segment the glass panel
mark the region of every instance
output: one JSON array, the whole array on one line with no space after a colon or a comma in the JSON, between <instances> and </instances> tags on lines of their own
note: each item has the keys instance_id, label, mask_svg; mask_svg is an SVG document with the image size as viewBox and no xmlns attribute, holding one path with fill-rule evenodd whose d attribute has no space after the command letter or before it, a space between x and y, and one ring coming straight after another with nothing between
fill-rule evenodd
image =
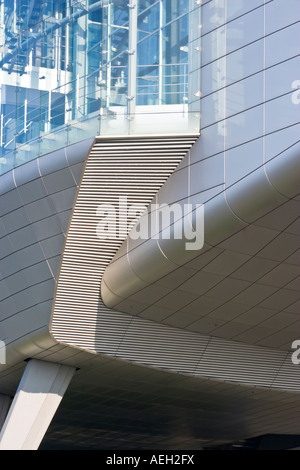
<instances>
[{"instance_id":1,"label":"glass panel","mask_svg":"<svg viewBox=\"0 0 300 470\"><path fill-rule=\"evenodd\" d=\"M159 103L159 50L159 38L158 34L152 34L138 43L138 53L137 76L137 105L158 105Z\"/></svg>"},{"instance_id":2,"label":"glass panel","mask_svg":"<svg viewBox=\"0 0 300 470\"><path fill-rule=\"evenodd\" d=\"M138 13L139 13L153 5L153 4L158 3L159 3L159 0L139 0L138 3Z\"/></svg>"},{"instance_id":3,"label":"glass panel","mask_svg":"<svg viewBox=\"0 0 300 470\"><path fill-rule=\"evenodd\" d=\"M189 1L185 0L165 0L163 3L163 23L166 24L170 22L184 14L188 13L189 11Z\"/></svg>"},{"instance_id":4,"label":"glass panel","mask_svg":"<svg viewBox=\"0 0 300 470\"><path fill-rule=\"evenodd\" d=\"M150 34L159 29L160 25L160 3L155 3L152 7L139 13L138 18L138 31L139 41L145 37Z\"/></svg>"},{"instance_id":5,"label":"glass panel","mask_svg":"<svg viewBox=\"0 0 300 470\"><path fill-rule=\"evenodd\" d=\"M162 101L166 104L174 104L183 103L187 95L188 65L188 16L186 15L175 21L172 21L169 25L163 28L163 37L162 52L164 68L163 69L163 94Z\"/></svg>"}]
</instances>

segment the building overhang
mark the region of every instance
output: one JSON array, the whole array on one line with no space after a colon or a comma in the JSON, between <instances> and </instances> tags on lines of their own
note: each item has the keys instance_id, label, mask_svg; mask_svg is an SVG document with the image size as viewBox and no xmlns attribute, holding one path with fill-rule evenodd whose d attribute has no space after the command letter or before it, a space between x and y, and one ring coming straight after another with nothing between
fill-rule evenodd
<instances>
[{"instance_id":1,"label":"building overhang","mask_svg":"<svg viewBox=\"0 0 300 470\"><path fill-rule=\"evenodd\" d=\"M242 270L228 269L222 273L221 262L218 267L217 254L221 258L227 256L227 260L241 258L242 264L260 262L266 257L278 272L286 267L292 269L285 261L285 243L295 243L295 251L299 245L298 238L291 228L292 222L299 213L299 200L300 176L299 168L300 146L298 142L266 162L237 182L229 186L224 185L214 196L205 201L202 194L190 195L186 184L186 192L180 203L190 201L204 205L204 246L199 250L186 250L187 239L164 239L158 236L146 239L134 239L129 235L105 270L101 285L101 295L105 304L110 308L142 317L147 314L147 318L164 323L173 324L172 318L181 318L178 324L188 326L184 319L190 313L197 313L196 300L192 309L193 301L197 296L197 287L186 281L185 273L187 269L192 268L191 279L199 278L199 294L203 291L203 299L214 298L229 309L237 306L240 312L253 310L253 319L249 324L249 329L257 327L262 321L263 317L254 315L258 308L265 308L270 318L274 317L274 325L266 332L266 336L281 335L276 345L289 349L290 324L284 325L279 321L277 326L276 320L283 310L281 301L276 307L275 297L290 295L290 305L296 300L296 286L285 282L270 283L266 278L253 280L243 274ZM162 189L162 199L159 191L156 200L174 203L175 178L170 177ZM235 328L239 327L243 317L237 319L233 316L227 323L228 327L227 339L234 337ZM175 299L188 293L192 294L189 306L177 304ZM213 275L218 276L216 284L225 287L209 289L209 282L204 279ZM218 331L222 331L222 323L216 322L215 329L213 323L209 333L218 336ZM251 333L244 335L246 342L256 343L256 329L251 337ZM170 286L173 280L174 288L162 293L162 285ZM272 243L277 254L268 258L268 248L272 249ZM190 215L195 228L197 213L195 209ZM207 323L203 322L203 328L199 327L198 332L207 333ZM226 283L232 291L232 297L224 292ZM286 318L297 311L287 307ZM200 278L207 284L207 289L203 289ZM199 319L204 317L199 306ZM269 302L260 302L271 297ZM213 319L210 313L207 318ZM250 295L251 289L255 294ZM158 320L159 310L161 315Z\"/></svg>"}]
</instances>

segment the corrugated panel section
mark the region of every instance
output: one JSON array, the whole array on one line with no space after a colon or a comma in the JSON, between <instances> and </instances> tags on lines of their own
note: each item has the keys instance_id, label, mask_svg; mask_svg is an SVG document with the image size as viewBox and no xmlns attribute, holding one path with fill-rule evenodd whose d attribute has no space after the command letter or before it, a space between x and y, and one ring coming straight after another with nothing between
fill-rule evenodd
<instances>
[{"instance_id":1,"label":"corrugated panel section","mask_svg":"<svg viewBox=\"0 0 300 470\"><path fill-rule=\"evenodd\" d=\"M205 350L210 339L210 337L170 327L157 323L134 317L127 329L118 350L118 355L124 359L146 365L171 370L178 372L193 374L195 373L199 359Z\"/></svg>"},{"instance_id":2,"label":"corrugated panel section","mask_svg":"<svg viewBox=\"0 0 300 470\"><path fill-rule=\"evenodd\" d=\"M202 376L204 375L221 380L228 380L251 385L255 385L265 387L271 387L286 358L287 352L255 346L232 341L224 340L213 337L209 343L199 362L197 369L195 373ZM288 384L293 390L293 380L291 384L291 379L294 375L290 369Z\"/></svg>"},{"instance_id":3,"label":"corrugated panel section","mask_svg":"<svg viewBox=\"0 0 300 470\"><path fill-rule=\"evenodd\" d=\"M58 280L51 325L52 334L59 341L86 349L114 354L130 320L130 316L113 312L105 307L100 297L100 284L105 269L126 237L132 221L122 219L122 211L118 211L119 197L126 197L128 206L135 204L148 205L160 188L175 169L197 139L198 135L185 135L181 136L153 136L97 138L88 157L69 228ZM116 207L116 214L121 217L116 226L123 230L113 238L101 240L97 237L96 229L100 218L97 214L97 207L108 204Z\"/></svg>"},{"instance_id":4,"label":"corrugated panel section","mask_svg":"<svg viewBox=\"0 0 300 470\"><path fill-rule=\"evenodd\" d=\"M297 366L293 365L291 359L291 354L281 351L260 347L186 331L145 320L141 318L133 317L130 321L116 352L117 356L128 361L168 370L216 380L268 388L275 388L292 391L300 391L300 375L297 371ZM103 341L104 339L104 332L108 331L108 323L103 329Z\"/></svg>"},{"instance_id":5,"label":"corrugated panel section","mask_svg":"<svg viewBox=\"0 0 300 470\"><path fill-rule=\"evenodd\" d=\"M294 391L300 391L300 368L298 364L293 364L292 359L292 353L287 353L285 360L282 364L276 375L272 384L272 388L284 389Z\"/></svg>"}]
</instances>

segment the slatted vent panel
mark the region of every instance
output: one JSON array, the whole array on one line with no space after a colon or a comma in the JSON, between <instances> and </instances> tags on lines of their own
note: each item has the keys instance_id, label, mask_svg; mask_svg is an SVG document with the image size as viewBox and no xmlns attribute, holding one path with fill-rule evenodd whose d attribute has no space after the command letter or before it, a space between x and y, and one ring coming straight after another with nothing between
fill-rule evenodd
<instances>
[{"instance_id":1,"label":"slatted vent panel","mask_svg":"<svg viewBox=\"0 0 300 470\"><path fill-rule=\"evenodd\" d=\"M58 281L51 326L54 337L59 341L86 349L114 354L130 319L128 315L113 312L105 307L100 297L100 289L101 279L105 269L126 237L127 231L121 238L119 231L116 237L101 241L97 236L96 229L100 218L97 214L97 208L102 204L110 204L118 209L119 197L126 197L128 205L137 204L148 205L155 195L189 150L198 136L190 135L165 137L151 137L97 138L89 154L72 216L64 252ZM125 221L121 219L122 229ZM102 337L105 330L105 339ZM126 224L130 227L130 221Z\"/></svg>"}]
</instances>

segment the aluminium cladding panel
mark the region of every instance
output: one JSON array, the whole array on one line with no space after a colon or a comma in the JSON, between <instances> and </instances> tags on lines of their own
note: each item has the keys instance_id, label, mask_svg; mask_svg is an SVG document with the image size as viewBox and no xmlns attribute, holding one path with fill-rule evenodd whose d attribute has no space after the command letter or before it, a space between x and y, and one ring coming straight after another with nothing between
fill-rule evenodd
<instances>
[{"instance_id":1,"label":"aluminium cladding panel","mask_svg":"<svg viewBox=\"0 0 300 470\"><path fill-rule=\"evenodd\" d=\"M186 251L185 240L179 240L172 238L168 240L160 239L132 240L129 236L107 268L103 276L102 287L103 300L107 306L128 312L132 296L142 289L146 287L205 251L206 247L215 246L254 224L260 225L260 219L278 209L289 202L288 196L284 196L284 192L296 196L299 191L300 180L299 165L300 148L298 143L287 150L284 154L284 158L277 157L260 166L245 177L228 186L222 191L222 178L219 179L213 157L211 164L211 171L215 178L215 194L209 193L208 201L202 199L208 195L199 188L197 193L195 184L193 193L191 181L197 179L199 187L202 177L198 170L189 164L180 172L182 178L178 178L179 171L172 175L162 190L158 192L156 200L162 204L166 203L171 204L187 201L204 204L204 232L205 244L204 249L197 251ZM123 299L127 299L127 307L123 303L119 306ZM274 222L270 221L269 228L274 228ZM178 190L178 181L182 182ZM276 186L280 187L281 191L276 190ZM189 173L185 179L184 173ZM295 198L294 203L299 206ZM211 174L208 179L212 178Z\"/></svg>"},{"instance_id":2,"label":"aluminium cladding panel","mask_svg":"<svg viewBox=\"0 0 300 470\"><path fill-rule=\"evenodd\" d=\"M178 137L176 144L168 139L140 139L136 137L113 139L98 139L91 150L77 197L64 251L56 292L51 324L51 333L58 342L64 344L131 362L170 371L219 380L234 382L246 385L275 388L293 391L299 391L299 379L295 378L294 369L290 367L284 370L284 380L275 380L282 375L282 364L291 362L290 354L286 352L242 344L192 332L135 316L139 309L148 306L141 301L131 301L132 310L128 313L114 311L104 305L100 295L101 278L106 267L123 242L122 238L99 240L96 231L99 215L97 208L104 203L109 207L117 202L120 195L126 195L131 202L147 204L168 176L164 171L167 163L171 172L178 163L178 154L165 156L167 151L172 153L181 146L185 149L179 159L183 158L195 137L188 139L184 144L184 139ZM147 178L151 178L151 185L147 184ZM142 163L143 172L138 172ZM152 179L155 172L157 179Z\"/></svg>"},{"instance_id":3,"label":"aluminium cladding panel","mask_svg":"<svg viewBox=\"0 0 300 470\"><path fill-rule=\"evenodd\" d=\"M9 346L28 356L39 349L54 343L49 334L49 324L57 274L65 240L66 232L77 189L79 175L82 171L85 159L93 140L89 140L49 154L26 163L0 177L0 285L0 315L1 339Z\"/></svg>"}]
</instances>

